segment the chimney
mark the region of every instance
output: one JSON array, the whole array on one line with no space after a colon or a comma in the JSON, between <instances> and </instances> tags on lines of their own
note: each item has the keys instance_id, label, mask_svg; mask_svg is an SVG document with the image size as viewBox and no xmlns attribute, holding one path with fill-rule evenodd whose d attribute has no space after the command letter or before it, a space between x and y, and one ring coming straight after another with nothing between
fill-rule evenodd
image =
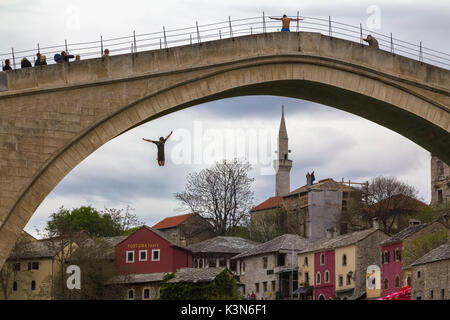
<instances>
[{"instance_id":1,"label":"chimney","mask_svg":"<svg viewBox=\"0 0 450 320\"><path fill-rule=\"evenodd\" d=\"M372 219L373 223L373 228L376 229L380 229L379 224L379 219L376 217Z\"/></svg>"},{"instance_id":2,"label":"chimney","mask_svg":"<svg viewBox=\"0 0 450 320\"><path fill-rule=\"evenodd\" d=\"M311 185L311 176L309 172L307 172L306 177L306 184L309 188Z\"/></svg>"},{"instance_id":3,"label":"chimney","mask_svg":"<svg viewBox=\"0 0 450 320\"><path fill-rule=\"evenodd\" d=\"M409 222L409 226L412 226L421 224L421 221L416 219L410 219Z\"/></svg>"}]
</instances>

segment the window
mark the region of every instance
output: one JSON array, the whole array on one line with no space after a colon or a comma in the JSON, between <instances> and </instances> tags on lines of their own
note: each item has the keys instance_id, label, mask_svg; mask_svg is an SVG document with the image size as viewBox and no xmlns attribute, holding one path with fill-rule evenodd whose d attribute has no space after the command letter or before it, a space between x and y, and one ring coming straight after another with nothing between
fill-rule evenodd
<instances>
[{"instance_id":1,"label":"window","mask_svg":"<svg viewBox=\"0 0 450 320\"><path fill-rule=\"evenodd\" d=\"M327 269L325 272L324 279L325 277L324 281L325 283L329 283L329 279L330 281L329 276L329 272Z\"/></svg>"},{"instance_id":2,"label":"window","mask_svg":"<svg viewBox=\"0 0 450 320\"><path fill-rule=\"evenodd\" d=\"M441 189L440 189L436 192L438 192L438 197L436 198L438 198L437 202L441 204L443 203L443 193Z\"/></svg>"},{"instance_id":3,"label":"window","mask_svg":"<svg viewBox=\"0 0 450 320\"><path fill-rule=\"evenodd\" d=\"M263 288L264 292L267 292L267 282L263 282Z\"/></svg>"},{"instance_id":4,"label":"window","mask_svg":"<svg viewBox=\"0 0 450 320\"><path fill-rule=\"evenodd\" d=\"M349 272L346 277L346 285L351 285L351 280L352 276Z\"/></svg>"},{"instance_id":5,"label":"window","mask_svg":"<svg viewBox=\"0 0 450 320\"><path fill-rule=\"evenodd\" d=\"M400 287L400 277L397 275L395 279L395 287L398 288Z\"/></svg>"},{"instance_id":6,"label":"window","mask_svg":"<svg viewBox=\"0 0 450 320\"><path fill-rule=\"evenodd\" d=\"M243 260L241 264L241 269L242 273L245 273L245 263Z\"/></svg>"},{"instance_id":7,"label":"window","mask_svg":"<svg viewBox=\"0 0 450 320\"><path fill-rule=\"evenodd\" d=\"M134 300L135 296L135 290L133 289L129 289L128 292L128 300Z\"/></svg>"},{"instance_id":8,"label":"window","mask_svg":"<svg viewBox=\"0 0 450 320\"><path fill-rule=\"evenodd\" d=\"M305 282L308 286L309 284L309 273L307 272L305 272Z\"/></svg>"},{"instance_id":9,"label":"window","mask_svg":"<svg viewBox=\"0 0 450 320\"><path fill-rule=\"evenodd\" d=\"M152 261L160 261L160 249L153 249L152 252Z\"/></svg>"},{"instance_id":10,"label":"window","mask_svg":"<svg viewBox=\"0 0 450 320\"><path fill-rule=\"evenodd\" d=\"M20 271L20 263L14 263L13 266L13 271Z\"/></svg>"},{"instance_id":11,"label":"window","mask_svg":"<svg viewBox=\"0 0 450 320\"><path fill-rule=\"evenodd\" d=\"M417 274L417 278L420 279L421 279L421 274L422 276L421 271L418 271Z\"/></svg>"},{"instance_id":12,"label":"window","mask_svg":"<svg viewBox=\"0 0 450 320\"><path fill-rule=\"evenodd\" d=\"M39 262L29 262L28 265L28 270L38 270L39 268Z\"/></svg>"},{"instance_id":13,"label":"window","mask_svg":"<svg viewBox=\"0 0 450 320\"><path fill-rule=\"evenodd\" d=\"M140 250L139 253L139 261L147 261L147 250Z\"/></svg>"},{"instance_id":14,"label":"window","mask_svg":"<svg viewBox=\"0 0 450 320\"><path fill-rule=\"evenodd\" d=\"M320 294L318 298L318 300L325 300L325 296L322 294Z\"/></svg>"},{"instance_id":15,"label":"window","mask_svg":"<svg viewBox=\"0 0 450 320\"><path fill-rule=\"evenodd\" d=\"M325 264L325 255L322 253L321 252L320 259L320 264L323 265Z\"/></svg>"},{"instance_id":16,"label":"window","mask_svg":"<svg viewBox=\"0 0 450 320\"><path fill-rule=\"evenodd\" d=\"M276 282L274 279L271 283L272 287L272 291L275 291L276 286Z\"/></svg>"},{"instance_id":17,"label":"window","mask_svg":"<svg viewBox=\"0 0 450 320\"><path fill-rule=\"evenodd\" d=\"M441 299L443 300L445 297L445 289L441 289Z\"/></svg>"},{"instance_id":18,"label":"window","mask_svg":"<svg viewBox=\"0 0 450 320\"><path fill-rule=\"evenodd\" d=\"M339 277L339 286L343 286L343 277L341 274Z\"/></svg>"},{"instance_id":19,"label":"window","mask_svg":"<svg viewBox=\"0 0 450 320\"><path fill-rule=\"evenodd\" d=\"M266 269L267 269L268 265L268 258L267 257L263 257L263 268Z\"/></svg>"},{"instance_id":20,"label":"window","mask_svg":"<svg viewBox=\"0 0 450 320\"><path fill-rule=\"evenodd\" d=\"M321 284L321 276L320 272L317 272L316 277L316 284Z\"/></svg>"},{"instance_id":21,"label":"window","mask_svg":"<svg viewBox=\"0 0 450 320\"><path fill-rule=\"evenodd\" d=\"M13 291L17 291L18 289L18 285L17 281L14 281L13 284Z\"/></svg>"},{"instance_id":22,"label":"window","mask_svg":"<svg viewBox=\"0 0 450 320\"><path fill-rule=\"evenodd\" d=\"M342 266L346 266L347 264L347 259L346 254L343 254L342 259Z\"/></svg>"},{"instance_id":23,"label":"window","mask_svg":"<svg viewBox=\"0 0 450 320\"><path fill-rule=\"evenodd\" d=\"M259 293L259 283L255 283L256 291L256 293Z\"/></svg>"},{"instance_id":24,"label":"window","mask_svg":"<svg viewBox=\"0 0 450 320\"><path fill-rule=\"evenodd\" d=\"M349 233L348 232L348 224L346 223L341 223L340 228L340 233L341 235Z\"/></svg>"},{"instance_id":25,"label":"window","mask_svg":"<svg viewBox=\"0 0 450 320\"><path fill-rule=\"evenodd\" d=\"M396 247L394 255L395 261L401 261L401 257L400 250L401 249L397 248Z\"/></svg>"},{"instance_id":26,"label":"window","mask_svg":"<svg viewBox=\"0 0 450 320\"><path fill-rule=\"evenodd\" d=\"M407 279L407 285L410 286L411 286L411 277L408 276Z\"/></svg>"},{"instance_id":27,"label":"window","mask_svg":"<svg viewBox=\"0 0 450 320\"><path fill-rule=\"evenodd\" d=\"M281 253L279 255L278 253L277 260L277 266L284 266L285 264L285 254Z\"/></svg>"},{"instance_id":28,"label":"window","mask_svg":"<svg viewBox=\"0 0 450 320\"><path fill-rule=\"evenodd\" d=\"M433 290L430 290L430 299L433 299Z\"/></svg>"},{"instance_id":29,"label":"window","mask_svg":"<svg viewBox=\"0 0 450 320\"><path fill-rule=\"evenodd\" d=\"M134 263L134 251L126 251L126 263Z\"/></svg>"},{"instance_id":30,"label":"window","mask_svg":"<svg viewBox=\"0 0 450 320\"><path fill-rule=\"evenodd\" d=\"M31 282L31 290L35 290L36 288L36 283L33 279Z\"/></svg>"},{"instance_id":31,"label":"window","mask_svg":"<svg viewBox=\"0 0 450 320\"><path fill-rule=\"evenodd\" d=\"M388 280L386 277L384 280L384 290L387 290L389 287Z\"/></svg>"},{"instance_id":32,"label":"window","mask_svg":"<svg viewBox=\"0 0 450 320\"><path fill-rule=\"evenodd\" d=\"M150 298L150 288L144 288L143 291L143 299L145 300L149 300Z\"/></svg>"},{"instance_id":33,"label":"window","mask_svg":"<svg viewBox=\"0 0 450 320\"><path fill-rule=\"evenodd\" d=\"M308 257L305 257L304 260L304 265L307 266L308 266Z\"/></svg>"},{"instance_id":34,"label":"window","mask_svg":"<svg viewBox=\"0 0 450 320\"><path fill-rule=\"evenodd\" d=\"M389 251L384 251L383 258L383 263L389 263L390 258L390 254Z\"/></svg>"}]
</instances>

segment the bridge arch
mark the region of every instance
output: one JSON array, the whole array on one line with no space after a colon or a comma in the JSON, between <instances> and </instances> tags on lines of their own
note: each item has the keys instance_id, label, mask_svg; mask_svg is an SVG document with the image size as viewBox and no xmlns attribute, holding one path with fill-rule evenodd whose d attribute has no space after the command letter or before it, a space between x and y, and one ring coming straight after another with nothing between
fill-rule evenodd
<instances>
[{"instance_id":1,"label":"bridge arch","mask_svg":"<svg viewBox=\"0 0 450 320\"><path fill-rule=\"evenodd\" d=\"M449 163L450 159L450 72L343 40L333 39L317 34L287 34L270 34L224 40L213 43L148 53L113 57L106 61L99 59L71 65L57 65L37 70L19 70L8 76L8 90L0 94L0 117L4 139L6 166L0 169L1 186L0 225L0 266L23 228L39 205L51 191L75 166L108 141L130 129L166 114L201 103L224 98L246 95L277 95L309 100L356 114L398 132ZM21 116L31 112L35 120L30 117L21 120ZM157 54L167 66L157 64ZM21 161L25 162L24 170L20 167ZM216 56L219 51L223 57Z\"/></svg>"}]
</instances>

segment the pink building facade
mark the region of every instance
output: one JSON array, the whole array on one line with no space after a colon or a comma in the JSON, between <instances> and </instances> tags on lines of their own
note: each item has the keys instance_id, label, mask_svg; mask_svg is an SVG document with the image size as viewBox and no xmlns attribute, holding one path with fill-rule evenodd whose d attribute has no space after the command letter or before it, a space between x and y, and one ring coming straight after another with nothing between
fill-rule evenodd
<instances>
[{"instance_id":1,"label":"pink building facade","mask_svg":"<svg viewBox=\"0 0 450 320\"><path fill-rule=\"evenodd\" d=\"M402 286L402 259L401 255L402 249L402 242L399 242L387 245L381 247L381 281L382 297L393 292L400 290Z\"/></svg>"},{"instance_id":2,"label":"pink building facade","mask_svg":"<svg viewBox=\"0 0 450 320\"><path fill-rule=\"evenodd\" d=\"M314 255L314 274L315 278L314 293L314 300L326 300L335 299L335 250L329 250L328 251L316 252Z\"/></svg>"}]
</instances>

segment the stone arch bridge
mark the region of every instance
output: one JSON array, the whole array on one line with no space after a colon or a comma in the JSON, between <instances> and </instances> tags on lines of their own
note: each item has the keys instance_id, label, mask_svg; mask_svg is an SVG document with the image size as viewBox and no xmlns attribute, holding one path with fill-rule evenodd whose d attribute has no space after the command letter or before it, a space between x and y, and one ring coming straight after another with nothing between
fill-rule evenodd
<instances>
[{"instance_id":1,"label":"stone arch bridge","mask_svg":"<svg viewBox=\"0 0 450 320\"><path fill-rule=\"evenodd\" d=\"M375 122L408 138L450 164L450 71L353 42L329 37L316 33L296 33L272 33L253 35L173 48L114 56L71 63L43 66L0 73L0 266L3 264L11 248L35 210L56 185L79 163L102 145L131 128L166 114L201 103L223 98L246 95L277 95L309 100L350 112Z\"/></svg>"}]
</instances>

